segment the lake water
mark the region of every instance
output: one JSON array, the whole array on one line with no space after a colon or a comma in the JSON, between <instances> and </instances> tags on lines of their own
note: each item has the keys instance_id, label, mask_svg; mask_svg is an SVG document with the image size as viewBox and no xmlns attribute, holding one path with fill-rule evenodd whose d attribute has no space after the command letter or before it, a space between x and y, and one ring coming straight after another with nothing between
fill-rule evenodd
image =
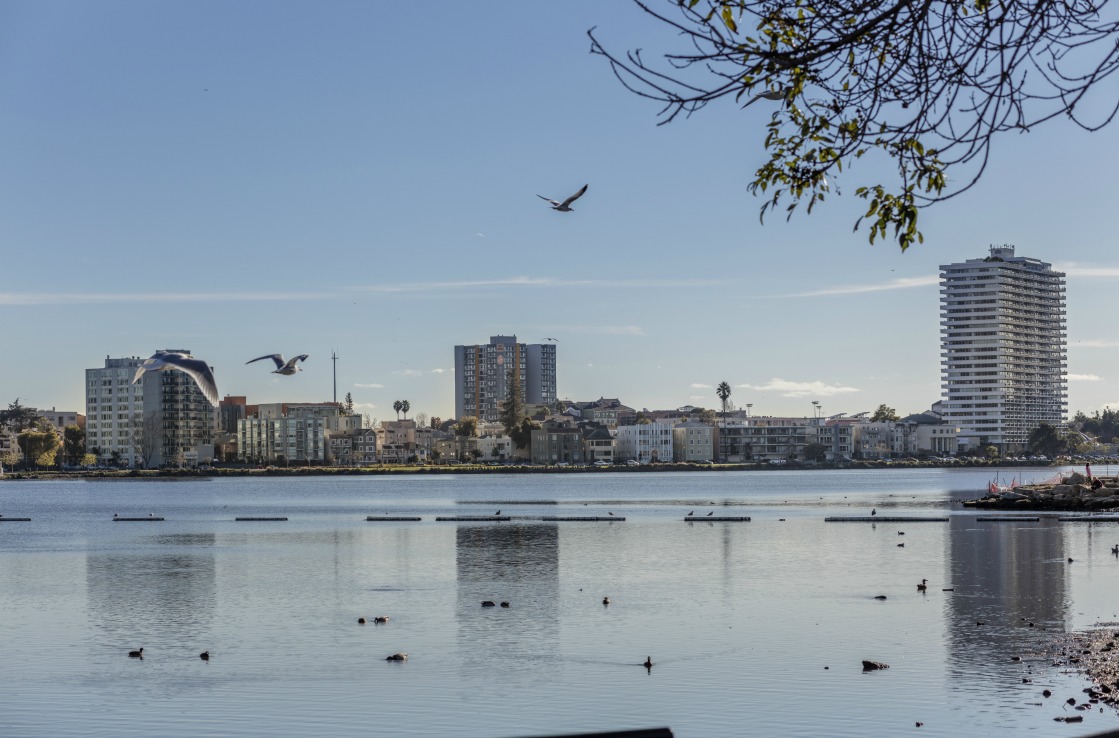
<instances>
[{"instance_id":1,"label":"lake water","mask_svg":"<svg viewBox=\"0 0 1119 738\"><path fill-rule=\"evenodd\" d=\"M991 471L929 470L808 471L238 479L199 481L7 481L0 484L0 514L33 521L0 523L0 736L419 736L510 737L664 726L683 738L719 736L896 736L917 730L922 736L1083 735L1119 727L1114 710L1087 712L1081 725L1057 723L1067 697L1083 699L1084 678L1054 670L1043 646L1048 635L1119 620L1119 561L1109 550L1119 539L1117 523L984 523L951 502L985 489ZM825 523L826 515L867 515L873 507L879 515L950 516L949 523ZM489 515L499 509L513 521L475 523L435 522L436 515ZM626 521L546 523L525 517L609 514ZM419 515L422 522L365 522L365 515ZM164 522L111 522L114 515L166 517ZM288 516L288 522L236 522L235 516ZM862 659L888 663L890 670L862 672ZM752 522L704 523L709 512ZM1054 469L1025 471L1025 481L1053 476ZM481 608L482 600L510 601L510 608ZM406 663L385 662L386 655L407 651ZM387 626L356 623L389 614ZM143 646L143 661L126 655Z\"/></svg>"}]
</instances>

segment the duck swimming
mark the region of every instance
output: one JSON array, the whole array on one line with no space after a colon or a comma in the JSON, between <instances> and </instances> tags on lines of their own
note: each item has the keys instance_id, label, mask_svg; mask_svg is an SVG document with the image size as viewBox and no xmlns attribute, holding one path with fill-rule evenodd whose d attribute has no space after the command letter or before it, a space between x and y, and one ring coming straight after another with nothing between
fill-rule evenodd
<instances>
[{"instance_id":1,"label":"duck swimming","mask_svg":"<svg viewBox=\"0 0 1119 738\"><path fill-rule=\"evenodd\" d=\"M141 649L129 651L128 656L132 658L138 658L142 659L143 655L143 648L139 648Z\"/></svg>"},{"instance_id":2,"label":"duck swimming","mask_svg":"<svg viewBox=\"0 0 1119 738\"><path fill-rule=\"evenodd\" d=\"M927 591L927 579L922 579L921 583L917 584L917 591Z\"/></svg>"}]
</instances>

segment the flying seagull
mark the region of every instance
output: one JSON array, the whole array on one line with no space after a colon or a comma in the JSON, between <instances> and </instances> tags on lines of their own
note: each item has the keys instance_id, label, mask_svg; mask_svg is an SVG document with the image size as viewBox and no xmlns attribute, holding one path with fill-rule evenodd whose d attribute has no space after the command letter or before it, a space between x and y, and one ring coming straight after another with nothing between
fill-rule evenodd
<instances>
[{"instance_id":1,"label":"flying seagull","mask_svg":"<svg viewBox=\"0 0 1119 738\"><path fill-rule=\"evenodd\" d=\"M248 364L265 359L270 359L274 361L276 368L272 373L289 376L303 370L297 364L297 362L304 361L310 356L306 354L296 356L285 362L282 354L273 354L259 357L245 363Z\"/></svg>"},{"instance_id":2,"label":"flying seagull","mask_svg":"<svg viewBox=\"0 0 1119 738\"><path fill-rule=\"evenodd\" d=\"M744 108L761 99L765 99L774 101L786 99L787 91L783 90L766 90L756 94L741 107Z\"/></svg>"},{"instance_id":3,"label":"flying seagull","mask_svg":"<svg viewBox=\"0 0 1119 738\"><path fill-rule=\"evenodd\" d=\"M573 208L570 207L571 203L580 197L586 192L588 185L586 184L578 191L565 200L561 202L539 195L537 196L549 202L554 210L562 212L572 212Z\"/></svg>"},{"instance_id":4,"label":"flying seagull","mask_svg":"<svg viewBox=\"0 0 1119 738\"><path fill-rule=\"evenodd\" d=\"M138 367L133 380L133 384L139 383L145 372L154 371L179 370L191 377L208 401L215 407L219 404L219 395L212 369L206 362L193 358L190 354L182 352L158 351Z\"/></svg>"}]
</instances>

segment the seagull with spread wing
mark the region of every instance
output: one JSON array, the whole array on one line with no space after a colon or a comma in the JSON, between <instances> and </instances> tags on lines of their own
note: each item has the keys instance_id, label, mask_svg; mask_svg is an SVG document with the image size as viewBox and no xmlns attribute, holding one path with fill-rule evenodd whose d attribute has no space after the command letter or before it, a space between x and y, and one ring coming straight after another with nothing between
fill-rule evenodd
<instances>
[{"instance_id":1,"label":"seagull with spread wing","mask_svg":"<svg viewBox=\"0 0 1119 738\"><path fill-rule=\"evenodd\" d=\"M563 212L572 212L573 208L570 207L571 203L580 197L586 192L588 186L586 183L582 188L568 198L561 202L540 195L536 195L551 204L553 210Z\"/></svg>"},{"instance_id":2,"label":"seagull with spread wing","mask_svg":"<svg viewBox=\"0 0 1119 738\"><path fill-rule=\"evenodd\" d=\"M133 380L133 384L139 383L145 372L156 371L179 370L191 377L208 401L215 407L219 405L219 395L212 369L206 362L192 357L188 352L158 351L138 367Z\"/></svg>"},{"instance_id":3,"label":"seagull with spread wing","mask_svg":"<svg viewBox=\"0 0 1119 738\"><path fill-rule=\"evenodd\" d=\"M297 363L306 360L309 355L305 354L296 356L285 362L282 354L273 354L259 357L245 363L248 364L265 359L270 359L274 361L276 368L272 373L288 376L292 375L302 370Z\"/></svg>"}]
</instances>

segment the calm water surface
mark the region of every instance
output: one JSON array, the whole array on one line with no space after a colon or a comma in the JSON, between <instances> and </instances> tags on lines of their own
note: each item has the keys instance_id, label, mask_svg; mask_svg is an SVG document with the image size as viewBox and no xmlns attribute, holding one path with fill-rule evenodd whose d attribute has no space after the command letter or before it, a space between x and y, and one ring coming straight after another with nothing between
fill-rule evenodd
<instances>
[{"instance_id":1,"label":"calm water surface","mask_svg":"<svg viewBox=\"0 0 1119 738\"><path fill-rule=\"evenodd\" d=\"M1089 713L1078 727L1054 722L1066 697L1082 698L1083 679L1056 671L1041 647L1047 635L1119 620L1119 561L1109 551L1119 539L1116 523L985 523L951 503L986 487L990 472L957 470L308 478L166 482L118 481L8 482L0 483L0 514L34 519L0 526L0 736L523 736L669 725L677 736L894 736L920 728L922 736L1083 735L1119 727L1115 711ZM951 516L941 523L824 523L828 515L865 515L873 508L883 515ZM499 510L515 519L501 523L435 522L435 515L485 515ZM539 523L541 515L602 515L626 521ZM420 515L423 522L365 522L365 515ZM747 523L704 523L710 513L752 517ZM111 522L114 515L166 517L165 522ZM887 662L890 670L862 673L862 659ZM249 515L290 517L288 522L235 522ZM388 625L356 624L375 615L391 615ZM511 601L509 609L479 607L485 599ZM397 650L410 653L406 664L383 660ZM1052 476L1049 469L1026 472L1026 481ZM144 660L128 659L126 651L141 647Z\"/></svg>"}]
</instances>

